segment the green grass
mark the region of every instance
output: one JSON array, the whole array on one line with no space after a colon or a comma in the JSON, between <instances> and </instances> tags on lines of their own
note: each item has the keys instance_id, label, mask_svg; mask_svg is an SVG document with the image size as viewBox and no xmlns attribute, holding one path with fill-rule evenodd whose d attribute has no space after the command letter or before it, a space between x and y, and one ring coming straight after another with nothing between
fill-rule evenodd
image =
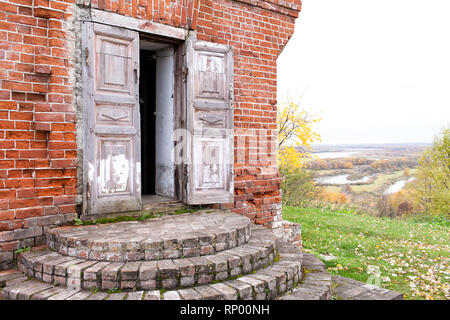
<instances>
[{"instance_id":1,"label":"green grass","mask_svg":"<svg viewBox=\"0 0 450 320\"><path fill-rule=\"evenodd\" d=\"M330 273L352 278L366 283L371 275L367 272L369 266L379 267L380 271L381 287L402 292L406 299L450 299L449 285L450 275L449 263L450 259L450 227L448 222L441 219L396 219L382 218L366 215L358 215L348 212L335 212L323 209L307 209L292 207L284 207L283 212L284 219L301 224L304 250L317 254L331 254L337 257L335 261L325 262Z\"/></svg>"},{"instance_id":2,"label":"green grass","mask_svg":"<svg viewBox=\"0 0 450 320\"><path fill-rule=\"evenodd\" d=\"M26 252L31 250L31 247L23 247L25 248L20 248L14 251L16 252L13 253L21 253Z\"/></svg>"}]
</instances>

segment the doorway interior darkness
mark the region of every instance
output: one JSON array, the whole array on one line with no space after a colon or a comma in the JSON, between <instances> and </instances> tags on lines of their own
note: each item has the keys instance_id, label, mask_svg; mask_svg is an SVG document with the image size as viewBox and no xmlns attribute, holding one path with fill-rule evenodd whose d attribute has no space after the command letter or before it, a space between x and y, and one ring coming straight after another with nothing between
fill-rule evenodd
<instances>
[{"instance_id":1,"label":"doorway interior darkness","mask_svg":"<svg viewBox=\"0 0 450 320\"><path fill-rule=\"evenodd\" d=\"M175 198L174 181L174 153L172 140L174 124L173 120L174 82L174 47L170 44L149 41L140 39L140 71L139 88L141 155L141 185L142 195L150 195L154 194L166 197Z\"/></svg>"},{"instance_id":2,"label":"doorway interior darkness","mask_svg":"<svg viewBox=\"0 0 450 320\"><path fill-rule=\"evenodd\" d=\"M141 145L141 153L142 157L141 162L141 186L142 194L155 194L155 118L156 108L155 104L156 80L156 51L140 50L140 74L139 93L140 115Z\"/></svg>"}]
</instances>

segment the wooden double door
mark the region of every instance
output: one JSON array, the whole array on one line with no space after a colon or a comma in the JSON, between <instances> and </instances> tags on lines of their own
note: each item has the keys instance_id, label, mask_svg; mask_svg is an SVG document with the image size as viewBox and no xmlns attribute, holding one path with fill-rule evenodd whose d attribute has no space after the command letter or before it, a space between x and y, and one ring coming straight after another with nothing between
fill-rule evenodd
<instances>
[{"instance_id":1,"label":"wooden double door","mask_svg":"<svg viewBox=\"0 0 450 320\"><path fill-rule=\"evenodd\" d=\"M84 213L90 215L141 210L141 164L145 157L141 155L141 139L139 101L139 84L140 64L139 31L91 22L84 22L82 30L83 67L82 71L83 87L82 103L83 107L83 167ZM229 203L233 201L233 161L233 59L231 47L197 40L194 34L178 45L181 49L173 59L178 59L176 73L185 75L173 78L180 82L174 85L176 98L174 111L180 113L173 118L182 120L172 123L174 129L173 148L174 158L179 172L173 177L181 187L178 198L188 204Z\"/></svg>"}]
</instances>

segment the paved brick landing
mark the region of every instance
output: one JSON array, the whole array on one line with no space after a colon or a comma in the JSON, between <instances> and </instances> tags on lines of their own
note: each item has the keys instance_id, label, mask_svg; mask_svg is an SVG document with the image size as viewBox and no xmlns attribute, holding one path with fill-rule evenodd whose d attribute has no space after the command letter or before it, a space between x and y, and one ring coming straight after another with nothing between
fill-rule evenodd
<instances>
[{"instance_id":1,"label":"paved brick landing","mask_svg":"<svg viewBox=\"0 0 450 320\"><path fill-rule=\"evenodd\" d=\"M209 255L242 245L249 241L251 234L249 218L239 215L217 210L204 210L195 213L167 216L140 221L130 221L103 225L67 227L50 229L47 233L47 241L49 248L65 255L85 259L113 262L184 258Z\"/></svg>"}]
</instances>

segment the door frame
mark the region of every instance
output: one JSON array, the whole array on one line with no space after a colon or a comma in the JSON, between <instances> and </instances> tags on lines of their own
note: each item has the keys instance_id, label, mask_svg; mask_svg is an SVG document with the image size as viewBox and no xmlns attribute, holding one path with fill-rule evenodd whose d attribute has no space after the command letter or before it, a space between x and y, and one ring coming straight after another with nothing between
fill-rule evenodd
<instances>
[{"instance_id":1,"label":"door frame","mask_svg":"<svg viewBox=\"0 0 450 320\"><path fill-rule=\"evenodd\" d=\"M186 115L185 107L183 102L185 97L185 87L184 85L186 69L184 56L185 52L184 44L189 35L193 31L148 21L138 19L95 9L91 9L91 14L90 19L81 20L84 22L90 22L127 29L139 32L140 39L142 38L157 41L161 41L174 44L174 102L174 130L184 127ZM79 167L82 171L82 215L86 217L98 216L100 215L88 213L88 195L89 191L87 187L89 178L89 169L86 161L87 155L83 152L83 158ZM175 171L174 175L175 191L175 198L181 201L183 200L183 180L185 173L182 166L175 158ZM83 150L89 150L86 134L87 130L84 106L81 108L82 116L82 122ZM83 61L86 53L82 51ZM140 130L138 135L140 138Z\"/></svg>"}]
</instances>

